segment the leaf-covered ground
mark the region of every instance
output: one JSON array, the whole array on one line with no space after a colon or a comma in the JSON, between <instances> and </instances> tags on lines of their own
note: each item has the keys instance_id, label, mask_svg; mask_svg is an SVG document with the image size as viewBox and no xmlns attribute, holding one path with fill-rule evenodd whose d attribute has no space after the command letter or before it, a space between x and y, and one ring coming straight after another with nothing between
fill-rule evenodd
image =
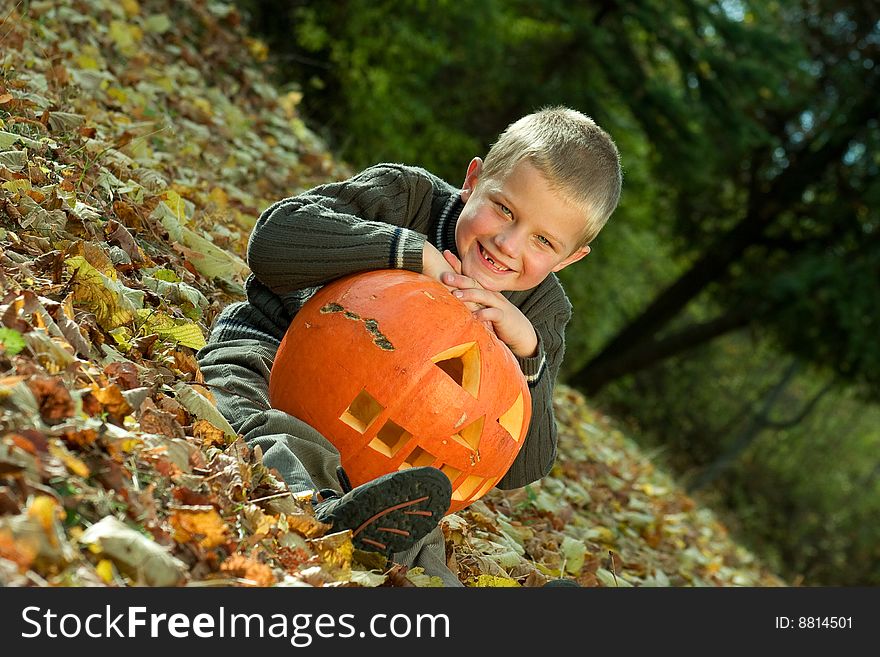
<instances>
[{"instance_id":1,"label":"leaf-covered ground","mask_svg":"<svg viewBox=\"0 0 880 657\"><path fill-rule=\"evenodd\" d=\"M228 3L118 0L45 0L3 7L0 17L0 532L0 585L431 586L436 580L353 549L347 533L330 534L312 515L307 500L294 499L216 412L193 357L222 306L241 297L247 269L241 255L258 211L279 198L350 173L328 154L297 114L298 93L281 93L266 80L265 46L245 34L239 13ZM785 585L732 540L710 511L701 508L575 391L560 386L556 399L560 430L560 457L552 474L537 485L514 491L495 491L467 509L443 520L450 567L470 586L536 586L556 577L576 578L584 586Z\"/></svg>"}]
</instances>

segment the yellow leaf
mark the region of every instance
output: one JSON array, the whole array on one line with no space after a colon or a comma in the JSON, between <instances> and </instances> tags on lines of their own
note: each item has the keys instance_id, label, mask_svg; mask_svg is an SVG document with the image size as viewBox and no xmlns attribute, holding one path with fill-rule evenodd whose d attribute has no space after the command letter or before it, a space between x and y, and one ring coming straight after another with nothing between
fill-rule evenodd
<instances>
[{"instance_id":1,"label":"yellow leaf","mask_svg":"<svg viewBox=\"0 0 880 657\"><path fill-rule=\"evenodd\" d=\"M138 317L143 321L142 330L148 334L155 333L163 338L172 340L182 345L198 350L207 345L204 336L198 325L189 320L173 318L166 314L155 310L142 308L137 310Z\"/></svg>"},{"instance_id":2,"label":"yellow leaf","mask_svg":"<svg viewBox=\"0 0 880 657\"><path fill-rule=\"evenodd\" d=\"M209 193L210 200L217 206L217 208L222 210L227 208L228 204L228 196L222 188L214 186Z\"/></svg>"},{"instance_id":3,"label":"yellow leaf","mask_svg":"<svg viewBox=\"0 0 880 657\"><path fill-rule=\"evenodd\" d=\"M444 586L443 580L438 576L430 576L425 573L423 567L415 567L409 569L406 573L406 578L418 587L422 588L433 587L439 588Z\"/></svg>"},{"instance_id":4,"label":"yellow leaf","mask_svg":"<svg viewBox=\"0 0 880 657\"><path fill-rule=\"evenodd\" d=\"M269 50L267 45L259 39L247 38L246 43L254 59L259 62L265 62L268 58Z\"/></svg>"},{"instance_id":5,"label":"yellow leaf","mask_svg":"<svg viewBox=\"0 0 880 657\"><path fill-rule=\"evenodd\" d=\"M88 52L83 52L76 56L75 61L79 68L86 70L100 70L102 66L97 56Z\"/></svg>"},{"instance_id":6,"label":"yellow leaf","mask_svg":"<svg viewBox=\"0 0 880 657\"><path fill-rule=\"evenodd\" d=\"M193 105L207 116L213 116L214 113L212 104L207 99L198 97L192 99Z\"/></svg>"},{"instance_id":7,"label":"yellow leaf","mask_svg":"<svg viewBox=\"0 0 880 657\"><path fill-rule=\"evenodd\" d=\"M132 57L138 53L138 45L143 37L143 31L137 26L121 21L113 20L110 25L109 35L116 49L123 55L127 57Z\"/></svg>"},{"instance_id":8,"label":"yellow leaf","mask_svg":"<svg viewBox=\"0 0 880 657\"><path fill-rule=\"evenodd\" d=\"M308 542L315 550L321 558L325 565L335 566L345 570L350 569L352 558L354 551L354 547L351 541L351 532L346 530L320 538L310 539Z\"/></svg>"},{"instance_id":9,"label":"yellow leaf","mask_svg":"<svg viewBox=\"0 0 880 657\"><path fill-rule=\"evenodd\" d=\"M226 434L221 430L215 427L209 422L200 418L192 424L193 436L200 439L203 447L216 446L222 449L226 447L229 443L226 438Z\"/></svg>"},{"instance_id":10,"label":"yellow leaf","mask_svg":"<svg viewBox=\"0 0 880 657\"><path fill-rule=\"evenodd\" d=\"M99 325L107 331L132 321L137 307L142 307L144 296L143 292L132 290L106 276L93 267L83 256L75 256L64 261L66 265L75 270L73 282L73 300L79 304L86 307L94 313Z\"/></svg>"},{"instance_id":11,"label":"yellow leaf","mask_svg":"<svg viewBox=\"0 0 880 657\"><path fill-rule=\"evenodd\" d=\"M101 559L96 566L95 569L97 573L105 583L111 584L114 580L114 574L112 561L105 559Z\"/></svg>"},{"instance_id":12,"label":"yellow leaf","mask_svg":"<svg viewBox=\"0 0 880 657\"><path fill-rule=\"evenodd\" d=\"M186 210L186 202L180 194L172 189L164 191L164 197L162 203L167 206L174 218L184 226L188 221Z\"/></svg>"},{"instance_id":13,"label":"yellow leaf","mask_svg":"<svg viewBox=\"0 0 880 657\"><path fill-rule=\"evenodd\" d=\"M219 278L223 280L231 280L233 275L242 276L249 271L246 263L239 257L217 246L208 240L185 227L180 235L184 246L176 245L176 250L186 257L199 272L208 279Z\"/></svg>"},{"instance_id":14,"label":"yellow leaf","mask_svg":"<svg viewBox=\"0 0 880 657\"><path fill-rule=\"evenodd\" d=\"M53 529L55 521L64 517L64 511L53 497L45 495L37 495L28 507L28 515L38 521L45 531L48 532Z\"/></svg>"},{"instance_id":15,"label":"yellow leaf","mask_svg":"<svg viewBox=\"0 0 880 657\"><path fill-rule=\"evenodd\" d=\"M49 452L64 463L65 467L73 474L81 477L86 478L90 475L90 471L87 465L80 459L61 446L56 444L49 444Z\"/></svg>"},{"instance_id":16,"label":"yellow leaf","mask_svg":"<svg viewBox=\"0 0 880 657\"><path fill-rule=\"evenodd\" d=\"M607 544L613 543L615 539L615 534L610 528L599 525L588 530L585 534L585 539L596 541Z\"/></svg>"},{"instance_id":17,"label":"yellow leaf","mask_svg":"<svg viewBox=\"0 0 880 657\"><path fill-rule=\"evenodd\" d=\"M140 14L140 6L137 0L121 0L120 4L124 10L127 16L132 17Z\"/></svg>"},{"instance_id":18,"label":"yellow leaf","mask_svg":"<svg viewBox=\"0 0 880 657\"><path fill-rule=\"evenodd\" d=\"M125 90L117 87L111 87L107 89L107 95L112 99L117 101L121 104L126 104L128 100L128 96Z\"/></svg>"},{"instance_id":19,"label":"yellow leaf","mask_svg":"<svg viewBox=\"0 0 880 657\"><path fill-rule=\"evenodd\" d=\"M31 190L31 184L29 180L25 179L21 179L17 180L13 180L2 183L1 187L13 193L12 194L26 192Z\"/></svg>"},{"instance_id":20,"label":"yellow leaf","mask_svg":"<svg viewBox=\"0 0 880 657\"><path fill-rule=\"evenodd\" d=\"M293 118L296 114L296 108L301 102L303 95L301 92L295 91L291 91L281 96L278 100L279 104L284 111L287 118Z\"/></svg>"},{"instance_id":21,"label":"yellow leaf","mask_svg":"<svg viewBox=\"0 0 880 657\"><path fill-rule=\"evenodd\" d=\"M473 586L480 587L520 587L520 584L515 580L500 576L485 574L481 574L473 582Z\"/></svg>"}]
</instances>

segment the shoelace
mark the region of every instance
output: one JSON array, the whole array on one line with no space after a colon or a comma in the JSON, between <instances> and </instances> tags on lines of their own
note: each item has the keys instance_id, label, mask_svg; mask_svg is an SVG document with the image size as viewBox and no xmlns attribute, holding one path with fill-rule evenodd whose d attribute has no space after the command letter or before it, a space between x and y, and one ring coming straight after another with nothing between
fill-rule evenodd
<instances>
[{"instance_id":1,"label":"shoelace","mask_svg":"<svg viewBox=\"0 0 880 657\"><path fill-rule=\"evenodd\" d=\"M353 487L347 474L342 466L337 466L336 473L338 482L342 491L342 494L332 489L321 489L315 492L312 497L312 504L314 506L326 500L331 499L338 498L351 491Z\"/></svg>"},{"instance_id":2,"label":"shoelace","mask_svg":"<svg viewBox=\"0 0 880 657\"><path fill-rule=\"evenodd\" d=\"M343 494L350 492L353 488L349 478L343 467L341 465L337 466L336 471L337 479L339 483L342 490Z\"/></svg>"}]
</instances>

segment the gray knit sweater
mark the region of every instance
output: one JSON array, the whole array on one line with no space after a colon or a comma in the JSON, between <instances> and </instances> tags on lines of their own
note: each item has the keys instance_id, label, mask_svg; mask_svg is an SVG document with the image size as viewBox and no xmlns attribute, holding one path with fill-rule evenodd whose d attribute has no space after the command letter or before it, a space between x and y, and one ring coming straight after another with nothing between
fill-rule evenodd
<instances>
[{"instance_id":1,"label":"gray knit sweater","mask_svg":"<svg viewBox=\"0 0 880 657\"><path fill-rule=\"evenodd\" d=\"M262 213L250 237L247 257L252 273L246 282L247 302L230 305L217 319L210 338L211 343L248 336L281 341L294 315L319 287L341 276L365 270L399 268L422 272L422 248L426 239L440 250L449 249L458 256L454 236L455 226L464 204L457 189L423 169L397 164L378 164L345 181L326 184L274 204ZM554 273L530 290L503 293L532 323L539 338L536 356L517 359L528 382L532 400L532 417L529 432L519 455L498 487L515 489L547 475L556 457L556 427L552 404L552 390L564 354L564 330L572 314L570 304Z\"/></svg>"}]
</instances>

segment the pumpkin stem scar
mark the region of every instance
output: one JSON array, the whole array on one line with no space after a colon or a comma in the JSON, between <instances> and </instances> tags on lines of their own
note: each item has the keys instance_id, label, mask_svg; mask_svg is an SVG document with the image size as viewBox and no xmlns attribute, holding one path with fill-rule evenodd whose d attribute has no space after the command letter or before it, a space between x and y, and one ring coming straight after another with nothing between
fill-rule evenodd
<instances>
[{"instance_id":1,"label":"pumpkin stem scar","mask_svg":"<svg viewBox=\"0 0 880 657\"><path fill-rule=\"evenodd\" d=\"M366 329L373 339L373 342L381 349L388 351L394 351L394 346L390 341L379 329L378 322L374 319L363 319L357 314L346 309L338 303L329 303L320 308L320 312L324 314L342 312L346 318L356 321L363 321Z\"/></svg>"}]
</instances>

